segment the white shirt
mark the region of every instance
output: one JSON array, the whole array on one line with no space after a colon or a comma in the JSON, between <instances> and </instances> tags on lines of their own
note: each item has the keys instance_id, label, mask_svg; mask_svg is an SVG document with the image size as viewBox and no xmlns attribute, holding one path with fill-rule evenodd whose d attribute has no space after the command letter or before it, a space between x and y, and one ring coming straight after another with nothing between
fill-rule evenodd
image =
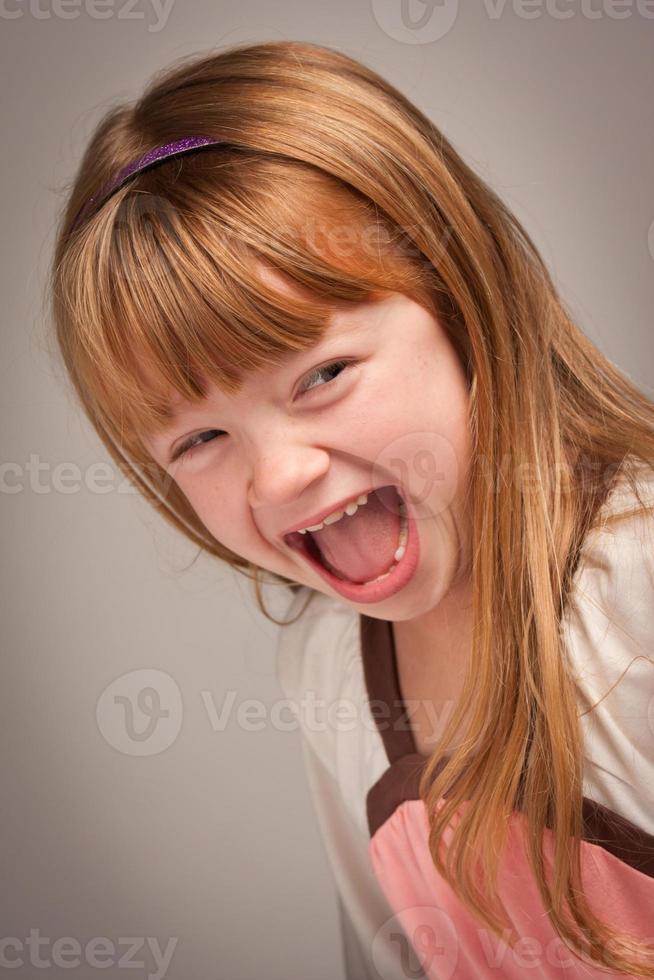
<instances>
[{"instance_id":1,"label":"white shirt","mask_svg":"<svg viewBox=\"0 0 654 980\"><path fill-rule=\"evenodd\" d=\"M297 706L303 756L313 803L339 896L347 980L395 980L397 965L389 953L388 966L383 965L384 950L380 930L393 914L374 876L367 854L370 837L366 813L366 794L390 765L369 707L360 648L359 613L339 600L317 592L296 623L280 628L277 650L277 675L284 694ZM622 482L615 485L599 513L597 526L586 536L574 578L571 596L561 627L579 697L580 713L600 702L580 719L584 740L584 795L618 813L649 834L654 834L654 661L652 657L654 621L654 519L650 516L624 520L612 529L601 526L605 515L628 509L637 501ZM304 587L294 595L284 619L293 618L307 600L309 589ZM648 475L639 484L645 503L654 502L654 478ZM375 966L370 953L375 943Z\"/></svg>"}]
</instances>

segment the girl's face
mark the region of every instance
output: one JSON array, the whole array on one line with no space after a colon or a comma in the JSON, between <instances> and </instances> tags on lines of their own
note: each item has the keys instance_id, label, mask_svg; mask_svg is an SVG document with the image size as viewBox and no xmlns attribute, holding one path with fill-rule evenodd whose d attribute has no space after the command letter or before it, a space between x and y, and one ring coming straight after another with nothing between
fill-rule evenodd
<instances>
[{"instance_id":1,"label":"girl's face","mask_svg":"<svg viewBox=\"0 0 654 980\"><path fill-rule=\"evenodd\" d=\"M328 332L314 349L289 355L281 365L249 377L235 397L226 396L213 386L201 406L176 401L176 418L166 431L149 440L153 456L174 479L205 526L220 543L257 565L331 596L373 617L391 620L413 619L435 608L452 587L466 582L470 557L470 523L465 496L471 449L468 419L468 390L465 375L456 353L438 320L420 305L397 292L333 315ZM414 573L402 587L384 599L359 603L337 592L282 535L290 528L309 526L317 513L331 512L371 488L398 485L412 512L420 551ZM261 274L278 290L297 291L271 269L262 268ZM178 455L189 441L193 447Z\"/></svg>"}]
</instances>

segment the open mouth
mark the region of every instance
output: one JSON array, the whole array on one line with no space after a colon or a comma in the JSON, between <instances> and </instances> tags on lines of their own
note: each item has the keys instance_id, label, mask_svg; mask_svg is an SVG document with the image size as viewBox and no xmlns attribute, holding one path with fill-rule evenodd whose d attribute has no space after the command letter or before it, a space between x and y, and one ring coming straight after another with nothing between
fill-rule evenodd
<instances>
[{"instance_id":1,"label":"open mouth","mask_svg":"<svg viewBox=\"0 0 654 980\"><path fill-rule=\"evenodd\" d=\"M398 517L399 536L392 562L388 568L374 578L367 581L359 581L347 578L329 563L322 553L311 532L294 532L285 536L285 540L292 549L298 551L307 562L333 589L346 597L359 602L379 601L402 587L411 577L417 565L418 555L418 537L410 506L398 486L386 485L370 492L367 496L376 495L383 506ZM343 516L342 521L351 519Z\"/></svg>"}]
</instances>

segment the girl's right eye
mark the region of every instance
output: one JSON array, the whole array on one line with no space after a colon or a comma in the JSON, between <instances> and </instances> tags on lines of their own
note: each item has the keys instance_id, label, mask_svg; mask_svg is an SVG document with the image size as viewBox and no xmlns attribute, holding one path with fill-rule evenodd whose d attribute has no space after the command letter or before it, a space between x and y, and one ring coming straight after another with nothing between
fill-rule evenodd
<instances>
[{"instance_id":1,"label":"girl's right eye","mask_svg":"<svg viewBox=\"0 0 654 980\"><path fill-rule=\"evenodd\" d=\"M171 455L168 463L172 463L183 456L187 456L198 446L206 442L212 441L214 437L228 434L221 430L206 430L190 437L181 444ZM326 384L332 383L352 362L344 360L331 362L315 369L307 376L306 380L310 381L323 374L337 369L336 377L328 380ZM304 387L300 390L300 394L311 391L315 385L308 388Z\"/></svg>"},{"instance_id":2,"label":"girl's right eye","mask_svg":"<svg viewBox=\"0 0 654 980\"><path fill-rule=\"evenodd\" d=\"M190 455L191 451L199 445L205 442L211 441L215 435L227 435L221 430L206 430L190 437L181 444L170 456L169 463L172 463L183 456Z\"/></svg>"}]
</instances>

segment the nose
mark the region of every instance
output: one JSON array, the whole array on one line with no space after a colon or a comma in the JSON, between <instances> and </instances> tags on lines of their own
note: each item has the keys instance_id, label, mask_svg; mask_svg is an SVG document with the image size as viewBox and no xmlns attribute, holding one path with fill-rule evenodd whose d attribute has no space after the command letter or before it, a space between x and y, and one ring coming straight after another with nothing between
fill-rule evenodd
<instances>
[{"instance_id":1,"label":"nose","mask_svg":"<svg viewBox=\"0 0 654 980\"><path fill-rule=\"evenodd\" d=\"M260 453L254 464L247 495L249 506L254 510L275 509L279 510L294 503L311 484L325 475L328 471L330 459L327 451L316 446L296 445L282 447L277 443Z\"/></svg>"}]
</instances>

